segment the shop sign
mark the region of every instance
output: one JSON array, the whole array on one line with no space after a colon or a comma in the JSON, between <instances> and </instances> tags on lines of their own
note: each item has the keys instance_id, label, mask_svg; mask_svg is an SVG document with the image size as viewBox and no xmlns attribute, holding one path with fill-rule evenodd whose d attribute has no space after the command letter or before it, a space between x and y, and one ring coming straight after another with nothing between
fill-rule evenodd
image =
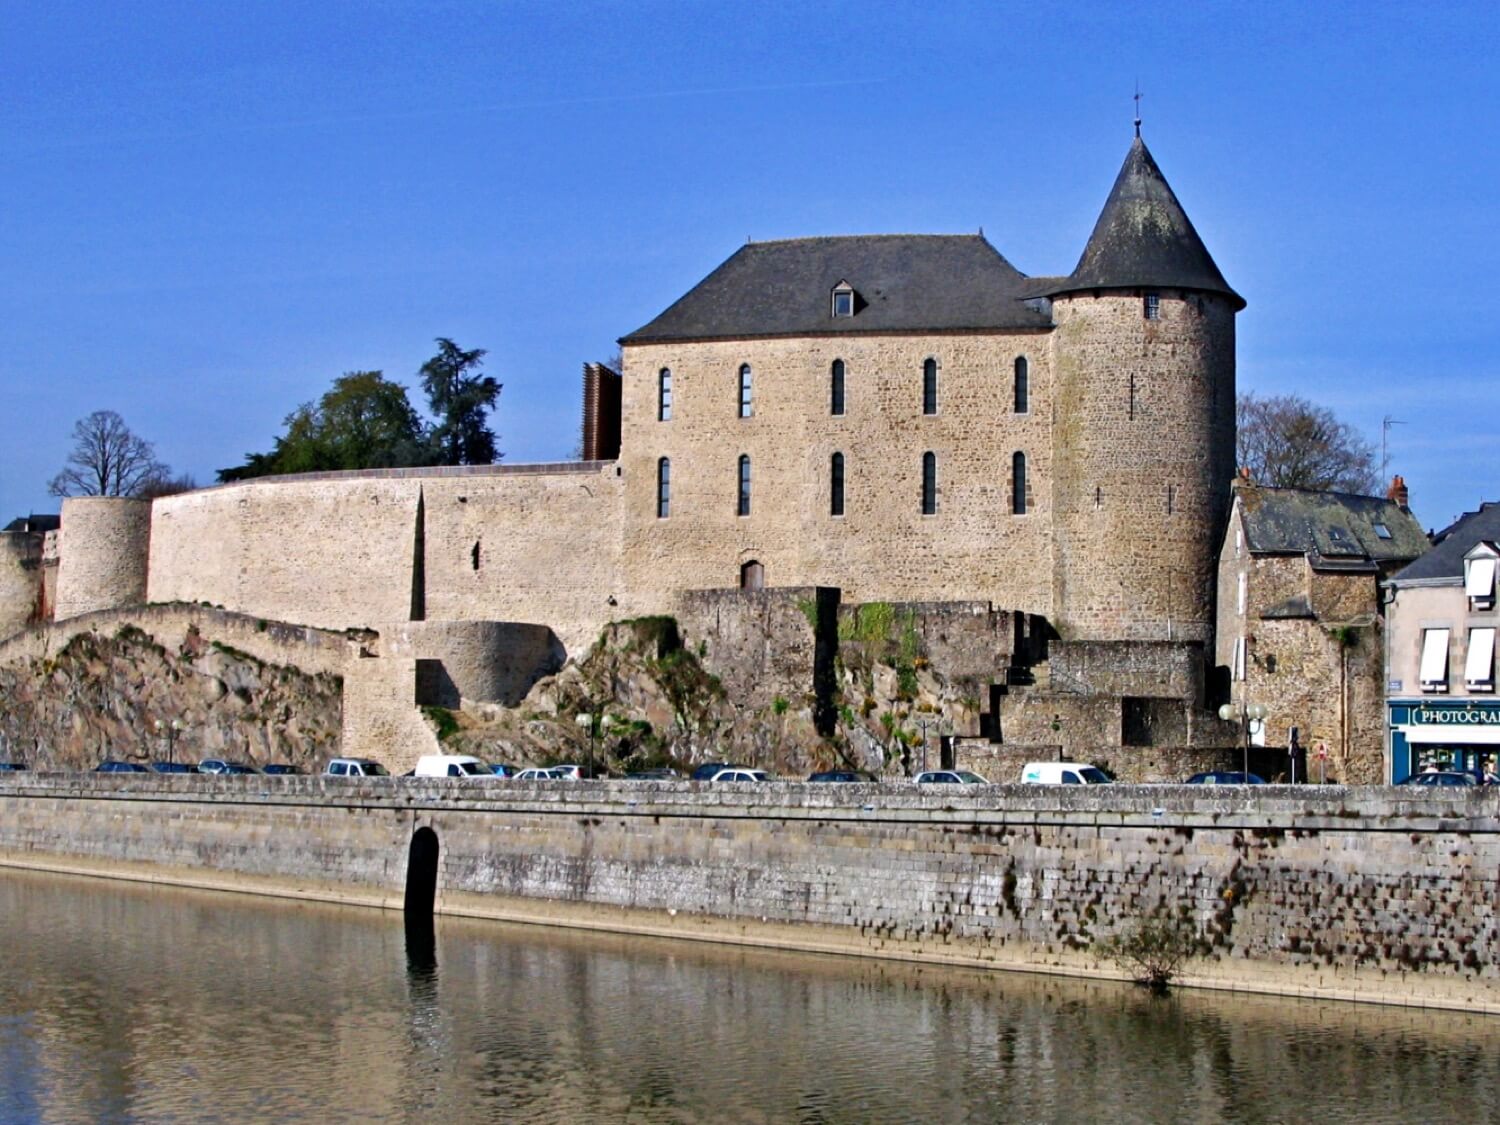
<instances>
[{"instance_id":1,"label":"shop sign","mask_svg":"<svg viewBox=\"0 0 1500 1125\"><path fill-rule=\"evenodd\" d=\"M1485 709L1450 707L1444 708L1424 706L1413 706L1410 711L1409 722L1413 725L1458 726L1500 726L1500 709Z\"/></svg>"}]
</instances>

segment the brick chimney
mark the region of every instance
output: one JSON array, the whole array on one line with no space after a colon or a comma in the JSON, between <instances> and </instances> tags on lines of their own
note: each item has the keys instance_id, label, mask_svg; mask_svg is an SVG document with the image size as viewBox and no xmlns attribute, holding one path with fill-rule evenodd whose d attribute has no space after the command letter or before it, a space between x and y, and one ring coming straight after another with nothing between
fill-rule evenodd
<instances>
[{"instance_id":1,"label":"brick chimney","mask_svg":"<svg viewBox=\"0 0 1500 1125\"><path fill-rule=\"evenodd\" d=\"M1409 511L1409 493L1403 477L1399 474L1394 476L1387 492L1387 499L1397 503L1403 511Z\"/></svg>"}]
</instances>

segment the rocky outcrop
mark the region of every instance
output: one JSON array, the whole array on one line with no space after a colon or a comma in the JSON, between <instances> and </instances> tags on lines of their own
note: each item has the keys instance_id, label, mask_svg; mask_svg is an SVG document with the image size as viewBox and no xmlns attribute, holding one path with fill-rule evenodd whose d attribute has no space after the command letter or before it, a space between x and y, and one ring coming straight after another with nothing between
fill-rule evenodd
<instances>
[{"instance_id":1,"label":"rocky outcrop","mask_svg":"<svg viewBox=\"0 0 1500 1125\"><path fill-rule=\"evenodd\" d=\"M137 625L123 624L112 632L76 631L55 652L24 655L0 666L0 759L23 761L34 769L88 769L106 757L142 762L172 757L181 762L221 756L258 763L287 762L309 769L318 767L339 745L342 683L338 675L269 662L206 636L193 624L165 644Z\"/></svg>"}]
</instances>

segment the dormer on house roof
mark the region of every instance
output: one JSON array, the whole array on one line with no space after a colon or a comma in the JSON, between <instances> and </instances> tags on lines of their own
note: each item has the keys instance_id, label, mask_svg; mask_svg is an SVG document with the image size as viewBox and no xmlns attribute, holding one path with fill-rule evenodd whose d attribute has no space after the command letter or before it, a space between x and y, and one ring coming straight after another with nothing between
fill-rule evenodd
<instances>
[{"instance_id":1,"label":"dormer on house roof","mask_svg":"<svg viewBox=\"0 0 1500 1125\"><path fill-rule=\"evenodd\" d=\"M1421 557L1431 546L1416 519L1397 502L1386 498L1328 491L1257 486L1244 477L1235 481L1234 492L1249 550L1254 554L1304 555L1315 569L1329 571L1373 571Z\"/></svg>"}]
</instances>

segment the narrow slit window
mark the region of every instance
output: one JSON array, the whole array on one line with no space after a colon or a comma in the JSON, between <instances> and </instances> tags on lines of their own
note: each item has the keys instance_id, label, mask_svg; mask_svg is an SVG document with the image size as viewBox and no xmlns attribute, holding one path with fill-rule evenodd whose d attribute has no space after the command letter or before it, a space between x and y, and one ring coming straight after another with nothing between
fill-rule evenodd
<instances>
[{"instance_id":1,"label":"narrow slit window","mask_svg":"<svg viewBox=\"0 0 1500 1125\"><path fill-rule=\"evenodd\" d=\"M843 359L835 359L831 365L830 380L831 406L831 414L835 416L841 416L845 414L845 388L846 368Z\"/></svg>"},{"instance_id":2,"label":"narrow slit window","mask_svg":"<svg viewBox=\"0 0 1500 1125\"><path fill-rule=\"evenodd\" d=\"M750 364L743 364L739 370L739 388L738 413L740 418L749 418L753 414L752 391L752 370Z\"/></svg>"},{"instance_id":3,"label":"narrow slit window","mask_svg":"<svg viewBox=\"0 0 1500 1125\"><path fill-rule=\"evenodd\" d=\"M657 518L662 519L668 518L670 511L670 460L664 457L659 459L657 469L657 501L656 510Z\"/></svg>"},{"instance_id":4,"label":"narrow slit window","mask_svg":"<svg viewBox=\"0 0 1500 1125\"><path fill-rule=\"evenodd\" d=\"M1021 515L1027 513L1027 500L1026 496L1027 486L1026 476L1027 472L1025 453L1017 451L1013 454L1012 463L1012 506L1013 514Z\"/></svg>"},{"instance_id":5,"label":"narrow slit window","mask_svg":"<svg viewBox=\"0 0 1500 1125\"><path fill-rule=\"evenodd\" d=\"M923 515L932 515L936 513L937 507L937 481L936 458L934 452L924 452L922 460L922 476L921 509Z\"/></svg>"},{"instance_id":6,"label":"narrow slit window","mask_svg":"<svg viewBox=\"0 0 1500 1125\"><path fill-rule=\"evenodd\" d=\"M737 516L749 516L751 508L751 463L749 455L740 455L738 463L738 487Z\"/></svg>"},{"instance_id":7,"label":"narrow slit window","mask_svg":"<svg viewBox=\"0 0 1500 1125\"><path fill-rule=\"evenodd\" d=\"M1494 692L1494 665L1496 629L1492 627L1478 627L1470 629L1465 668L1466 685L1470 691Z\"/></svg>"},{"instance_id":8,"label":"narrow slit window","mask_svg":"<svg viewBox=\"0 0 1500 1125\"><path fill-rule=\"evenodd\" d=\"M832 454L830 470L830 514L835 517L844 516L845 464L844 455L840 452Z\"/></svg>"},{"instance_id":9,"label":"narrow slit window","mask_svg":"<svg viewBox=\"0 0 1500 1125\"><path fill-rule=\"evenodd\" d=\"M938 410L938 364L934 358L929 358L924 361L923 368L922 397L922 409L924 415L936 415Z\"/></svg>"},{"instance_id":10,"label":"narrow slit window","mask_svg":"<svg viewBox=\"0 0 1500 1125\"><path fill-rule=\"evenodd\" d=\"M672 374L669 368L664 368L659 372L658 389L658 421L664 421L670 420L672 415Z\"/></svg>"},{"instance_id":11,"label":"narrow slit window","mask_svg":"<svg viewBox=\"0 0 1500 1125\"><path fill-rule=\"evenodd\" d=\"M1014 412L1018 414L1024 414L1029 412L1029 365L1027 359L1023 356L1016 358L1014 365Z\"/></svg>"},{"instance_id":12,"label":"narrow slit window","mask_svg":"<svg viewBox=\"0 0 1500 1125\"><path fill-rule=\"evenodd\" d=\"M1424 630L1420 660L1419 676L1422 692L1446 692L1448 688L1448 648L1450 628L1430 628Z\"/></svg>"},{"instance_id":13,"label":"narrow slit window","mask_svg":"<svg viewBox=\"0 0 1500 1125\"><path fill-rule=\"evenodd\" d=\"M473 545L471 551L471 566L474 571L479 571L481 563L481 545L480 541L476 540Z\"/></svg>"}]
</instances>

